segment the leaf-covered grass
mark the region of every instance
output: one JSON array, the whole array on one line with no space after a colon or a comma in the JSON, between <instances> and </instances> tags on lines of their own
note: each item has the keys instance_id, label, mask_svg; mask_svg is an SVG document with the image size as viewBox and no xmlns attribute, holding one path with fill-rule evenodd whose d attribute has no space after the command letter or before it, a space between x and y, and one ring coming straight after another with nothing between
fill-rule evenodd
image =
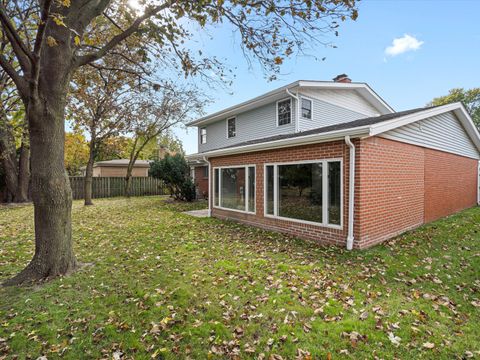
<instances>
[{"instance_id":1,"label":"leaf-covered grass","mask_svg":"<svg viewBox=\"0 0 480 360\"><path fill-rule=\"evenodd\" d=\"M43 355L49 359L120 358L130 359L225 358L268 358L276 354L286 358L400 358L405 359L424 358L449 359L480 356L480 208L475 208L426 226L369 250L348 252L338 248L323 248L291 237L216 219L194 218L180 213L185 210L204 207L203 202L190 205L168 203L157 197L97 200L92 208L75 201L73 213L75 248L79 261L91 264L69 277L52 281L41 286L18 288L0 288L0 358L36 358ZM27 264L33 253L33 237L32 206L17 208L0 208L0 281L12 276Z\"/></svg>"}]
</instances>

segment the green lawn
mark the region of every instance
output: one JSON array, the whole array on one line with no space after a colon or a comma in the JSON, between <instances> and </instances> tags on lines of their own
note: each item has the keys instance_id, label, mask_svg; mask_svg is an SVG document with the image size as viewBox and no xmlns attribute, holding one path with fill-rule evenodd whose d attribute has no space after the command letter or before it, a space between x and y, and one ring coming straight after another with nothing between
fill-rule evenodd
<instances>
[{"instance_id":1,"label":"green lawn","mask_svg":"<svg viewBox=\"0 0 480 360\"><path fill-rule=\"evenodd\" d=\"M43 355L50 359L112 358L116 359L237 358L293 358L333 358L400 358L405 359L424 358L447 359L480 358L480 207L427 226L369 250L348 252L337 248L320 248L310 243L282 235L215 219L198 219L183 215L181 211L205 206L200 203L189 205L169 204L157 197L97 200L92 208L75 201L73 212L75 248L80 261L93 264L67 278L28 288L0 288L0 358L36 358ZM23 268L32 256L33 246L32 206L12 209L0 208L0 281L10 277Z\"/></svg>"}]
</instances>

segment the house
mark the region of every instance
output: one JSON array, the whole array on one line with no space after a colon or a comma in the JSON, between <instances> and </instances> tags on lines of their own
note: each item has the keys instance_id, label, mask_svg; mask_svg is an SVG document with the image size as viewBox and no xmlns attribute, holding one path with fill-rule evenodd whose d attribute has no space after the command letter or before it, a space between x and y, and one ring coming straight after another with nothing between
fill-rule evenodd
<instances>
[{"instance_id":1,"label":"house","mask_svg":"<svg viewBox=\"0 0 480 360\"><path fill-rule=\"evenodd\" d=\"M126 177L128 164L129 164L129 159L117 159L115 160L103 161L95 162L93 169L93 177ZM132 172L132 177L148 177L149 170L150 166L150 162L146 160L137 160L134 165ZM83 174L84 177L85 168L82 168Z\"/></svg>"},{"instance_id":2,"label":"house","mask_svg":"<svg viewBox=\"0 0 480 360\"><path fill-rule=\"evenodd\" d=\"M202 176L202 181L208 177L207 190L214 196L209 196L209 214L214 217L233 220L314 240L322 244L334 244L354 248L366 248L421 225L476 205L478 201L478 185L480 149L480 136L468 113L461 103L396 112L366 84L353 82L344 74L335 78L333 82L317 81L297 81L237 105L193 121L190 125L198 128L199 153L187 157L196 177Z\"/></svg>"}]
</instances>

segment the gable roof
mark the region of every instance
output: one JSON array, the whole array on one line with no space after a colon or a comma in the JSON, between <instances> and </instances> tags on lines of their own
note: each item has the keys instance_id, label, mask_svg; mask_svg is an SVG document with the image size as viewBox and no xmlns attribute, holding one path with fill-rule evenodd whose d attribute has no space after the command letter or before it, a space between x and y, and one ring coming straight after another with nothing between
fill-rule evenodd
<instances>
[{"instance_id":1,"label":"gable roof","mask_svg":"<svg viewBox=\"0 0 480 360\"><path fill-rule=\"evenodd\" d=\"M203 125L248 111L257 108L285 97L288 91L293 91L297 88L339 89L351 90L357 92L365 99L369 102L383 114L393 113L394 111L378 94L365 83L356 82L348 83L343 83L328 81L299 80L271 91L246 101L190 122L186 126L198 126Z\"/></svg>"},{"instance_id":2,"label":"gable roof","mask_svg":"<svg viewBox=\"0 0 480 360\"><path fill-rule=\"evenodd\" d=\"M280 135L264 138L256 139L196 154L189 155L188 159L196 159L204 157L227 155L242 152L247 152L264 150L274 148L293 146L343 139L346 136L358 137L365 136L375 136L399 127L434 116L451 111L453 111L469 136L476 148L480 153L480 135L464 106L460 103L452 103L452 104L423 108L418 108L400 112L365 118L343 123L332 125L301 132Z\"/></svg>"}]
</instances>

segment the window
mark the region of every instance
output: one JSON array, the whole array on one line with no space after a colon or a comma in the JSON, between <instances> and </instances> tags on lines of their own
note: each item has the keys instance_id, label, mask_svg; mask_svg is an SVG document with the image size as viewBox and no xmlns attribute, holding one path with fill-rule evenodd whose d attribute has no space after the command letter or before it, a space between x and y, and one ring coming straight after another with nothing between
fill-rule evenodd
<instances>
[{"instance_id":1,"label":"window","mask_svg":"<svg viewBox=\"0 0 480 360\"><path fill-rule=\"evenodd\" d=\"M208 178L209 176L209 168L208 166L204 166L203 169L204 173L203 176L204 178Z\"/></svg>"},{"instance_id":2,"label":"window","mask_svg":"<svg viewBox=\"0 0 480 360\"><path fill-rule=\"evenodd\" d=\"M236 118L231 118L227 119L227 138L231 138L236 136Z\"/></svg>"},{"instance_id":3,"label":"window","mask_svg":"<svg viewBox=\"0 0 480 360\"><path fill-rule=\"evenodd\" d=\"M312 101L308 99L304 98L301 98L301 110L302 118L308 119L312 119Z\"/></svg>"},{"instance_id":4,"label":"window","mask_svg":"<svg viewBox=\"0 0 480 360\"><path fill-rule=\"evenodd\" d=\"M202 144L206 144L207 140L207 130L205 127L200 129L200 143Z\"/></svg>"},{"instance_id":5,"label":"window","mask_svg":"<svg viewBox=\"0 0 480 360\"><path fill-rule=\"evenodd\" d=\"M342 226L342 163L338 160L321 160L310 162L265 165L265 216L284 218L304 222L335 226Z\"/></svg>"},{"instance_id":6,"label":"window","mask_svg":"<svg viewBox=\"0 0 480 360\"><path fill-rule=\"evenodd\" d=\"M282 100L277 102L277 116L278 124L279 126L289 124L291 123L291 99L285 99L287 100Z\"/></svg>"},{"instance_id":7,"label":"window","mask_svg":"<svg viewBox=\"0 0 480 360\"><path fill-rule=\"evenodd\" d=\"M265 208L266 210L266 214L273 215L274 215L274 200L273 202L274 196L274 167L273 165L271 166L267 166L266 169L266 182L265 180L267 194L266 195L266 204Z\"/></svg>"},{"instance_id":8,"label":"window","mask_svg":"<svg viewBox=\"0 0 480 360\"><path fill-rule=\"evenodd\" d=\"M221 168L214 168L214 206L216 207L239 211L254 213L256 208L255 203L255 182L256 184L255 170L255 166L241 166L243 167Z\"/></svg>"},{"instance_id":9,"label":"window","mask_svg":"<svg viewBox=\"0 0 480 360\"><path fill-rule=\"evenodd\" d=\"M219 169L215 169L214 172L214 206L219 206L219 186L220 182L219 179L219 174L220 170Z\"/></svg>"}]
</instances>

